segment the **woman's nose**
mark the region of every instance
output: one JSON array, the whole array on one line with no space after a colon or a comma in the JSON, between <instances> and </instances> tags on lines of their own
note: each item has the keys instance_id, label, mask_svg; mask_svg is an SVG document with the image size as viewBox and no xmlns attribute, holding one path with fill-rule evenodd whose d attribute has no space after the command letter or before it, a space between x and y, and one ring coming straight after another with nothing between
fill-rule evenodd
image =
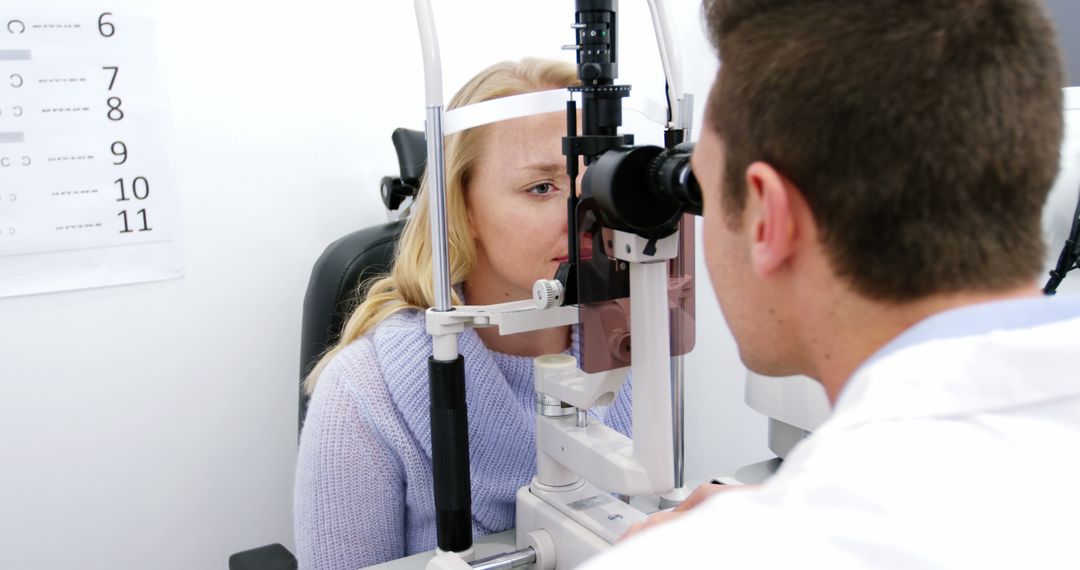
<instances>
[{"instance_id":1,"label":"woman's nose","mask_svg":"<svg viewBox=\"0 0 1080 570\"><path fill-rule=\"evenodd\" d=\"M584 159L585 158L581 157L579 163L578 175L575 182L576 192L579 197L582 193L583 187L583 179L586 168L584 163Z\"/></svg>"},{"instance_id":2,"label":"woman's nose","mask_svg":"<svg viewBox=\"0 0 1080 570\"><path fill-rule=\"evenodd\" d=\"M552 200L552 207L543 214L546 221L547 232L553 232L546 235L553 235L556 230L564 241L569 231L568 212L568 204L566 200Z\"/></svg>"}]
</instances>

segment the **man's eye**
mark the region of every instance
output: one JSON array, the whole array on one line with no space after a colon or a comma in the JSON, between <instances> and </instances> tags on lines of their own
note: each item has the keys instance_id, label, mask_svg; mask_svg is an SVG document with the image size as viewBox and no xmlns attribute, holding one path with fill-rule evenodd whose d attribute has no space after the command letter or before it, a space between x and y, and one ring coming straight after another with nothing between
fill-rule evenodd
<instances>
[{"instance_id":1,"label":"man's eye","mask_svg":"<svg viewBox=\"0 0 1080 570\"><path fill-rule=\"evenodd\" d=\"M529 189L529 192L538 195L545 195L554 192L555 188L553 184L549 183L542 183L534 186Z\"/></svg>"}]
</instances>

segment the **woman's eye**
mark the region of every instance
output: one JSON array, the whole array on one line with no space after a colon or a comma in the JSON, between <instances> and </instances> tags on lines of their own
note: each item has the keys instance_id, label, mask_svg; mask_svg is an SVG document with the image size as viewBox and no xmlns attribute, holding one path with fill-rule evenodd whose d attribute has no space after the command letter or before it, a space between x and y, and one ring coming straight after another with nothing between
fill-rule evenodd
<instances>
[{"instance_id":1,"label":"woman's eye","mask_svg":"<svg viewBox=\"0 0 1080 570\"><path fill-rule=\"evenodd\" d=\"M529 192L536 195L546 195L555 191L556 190L553 184L549 183L542 183L534 186L529 189Z\"/></svg>"}]
</instances>

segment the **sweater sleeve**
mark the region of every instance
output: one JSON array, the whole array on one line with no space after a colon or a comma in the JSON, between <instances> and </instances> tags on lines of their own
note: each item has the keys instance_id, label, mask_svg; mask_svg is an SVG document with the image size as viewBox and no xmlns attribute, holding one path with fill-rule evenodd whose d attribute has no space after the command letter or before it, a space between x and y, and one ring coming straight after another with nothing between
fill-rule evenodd
<instances>
[{"instance_id":1,"label":"sweater sleeve","mask_svg":"<svg viewBox=\"0 0 1080 570\"><path fill-rule=\"evenodd\" d=\"M294 495L296 548L301 569L325 570L336 569L352 570L405 556L404 470L394 449L380 433L377 419L392 416L393 410L373 410L358 387L383 382L369 342L366 346L351 347L337 356L323 372L311 400L300 442ZM374 402L386 402L375 397Z\"/></svg>"}]
</instances>

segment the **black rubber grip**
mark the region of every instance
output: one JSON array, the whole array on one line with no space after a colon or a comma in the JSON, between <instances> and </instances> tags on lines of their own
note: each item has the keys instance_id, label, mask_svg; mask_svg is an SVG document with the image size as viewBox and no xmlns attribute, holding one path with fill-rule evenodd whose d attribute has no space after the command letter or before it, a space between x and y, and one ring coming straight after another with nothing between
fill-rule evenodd
<instances>
[{"instance_id":1,"label":"black rubber grip","mask_svg":"<svg viewBox=\"0 0 1080 570\"><path fill-rule=\"evenodd\" d=\"M438 547L444 551L460 552L472 547L472 533L471 492L467 410L465 395L465 374L463 357L459 356L456 360L447 362L429 359L430 416L431 427L432 461Z\"/></svg>"}]
</instances>

